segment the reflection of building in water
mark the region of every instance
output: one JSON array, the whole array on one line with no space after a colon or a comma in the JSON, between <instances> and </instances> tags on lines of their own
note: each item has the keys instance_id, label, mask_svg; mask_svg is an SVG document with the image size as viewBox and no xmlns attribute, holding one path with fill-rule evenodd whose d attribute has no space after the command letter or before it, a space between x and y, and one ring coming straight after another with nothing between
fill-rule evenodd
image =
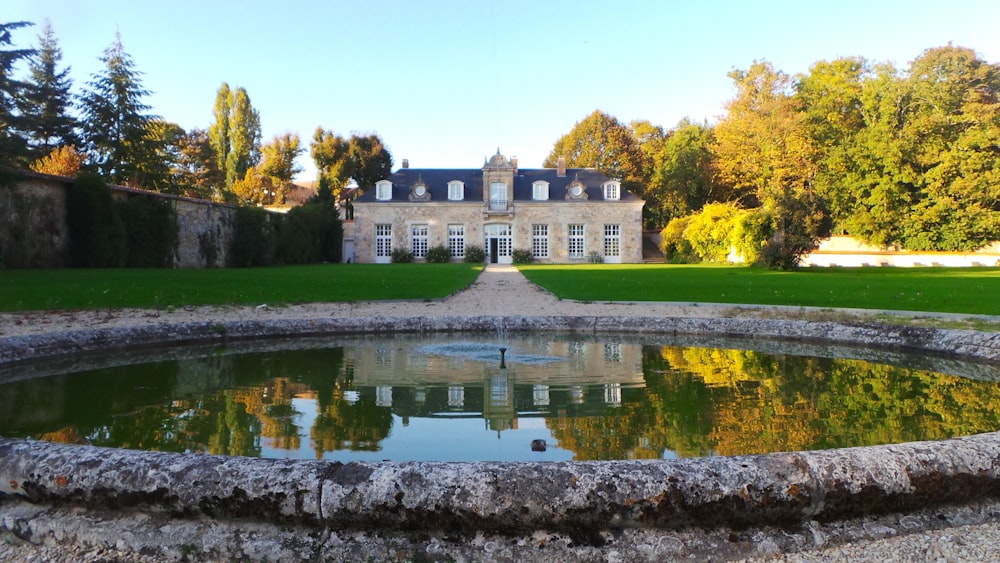
<instances>
[{"instance_id":1,"label":"reflection of building in water","mask_svg":"<svg viewBox=\"0 0 1000 563\"><path fill-rule=\"evenodd\" d=\"M458 354L421 353L415 350L428 343L424 339L394 338L389 345L384 342L345 348L344 367L351 367L353 378L350 387L365 395L371 392L377 405L391 408L399 416L445 416L449 413L482 413L490 428L499 430L517 427L518 413L529 412L534 416L562 408L594 410L622 406L624 389L644 387L641 345L625 343L613 336L606 340L582 338L558 341L514 337L507 342L506 369L500 370L500 351L497 343L495 361ZM491 341L461 341L447 343L460 350L465 344L489 355Z\"/></svg>"}]
</instances>

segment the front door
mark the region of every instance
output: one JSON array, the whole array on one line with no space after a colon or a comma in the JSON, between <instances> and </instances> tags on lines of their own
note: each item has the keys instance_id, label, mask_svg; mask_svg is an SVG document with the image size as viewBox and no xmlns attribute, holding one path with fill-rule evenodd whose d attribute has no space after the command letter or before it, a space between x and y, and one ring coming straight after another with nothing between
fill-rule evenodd
<instances>
[{"instance_id":1,"label":"front door","mask_svg":"<svg viewBox=\"0 0 1000 563\"><path fill-rule=\"evenodd\" d=\"M510 224L489 224L484 227L485 242L484 246L489 254L489 263L512 264L512 230Z\"/></svg>"},{"instance_id":2,"label":"front door","mask_svg":"<svg viewBox=\"0 0 1000 563\"><path fill-rule=\"evenodd\" d=\"M498 263L499 245L499 239L495 238L491 238L489 241L489 262L493 264Z\"/></svg>"}]
</instances>

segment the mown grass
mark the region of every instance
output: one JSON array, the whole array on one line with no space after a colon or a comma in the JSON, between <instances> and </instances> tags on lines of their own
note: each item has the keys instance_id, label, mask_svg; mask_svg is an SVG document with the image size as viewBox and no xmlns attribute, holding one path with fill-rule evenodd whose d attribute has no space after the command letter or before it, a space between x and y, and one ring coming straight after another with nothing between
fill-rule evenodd
<instances>
[{"instance_id":1,"label":"mown grass","mask_svg":"<svg viewBox=\"0 0 1000 563\"><path fill-rule=\"evenodd\" d=\"M518 267L527 278L562 298L584 301L657 301L805 306L827 308L853 308L1000 315L1000 268L812 268L789 272L735 266L642 264L638 265L530 265Z\"/></svg>"},{"instance_id":2,"label":"mown grass","mask_svg":"<svg viewBox=\"0 0 1000 563\"><path fill-rule=\"evenodd\" d=\"M482 265L456 264L398 264L384 265L338 264L264 268L167 270L157 269L118 269L0 270L0 310L11 311L137 307L146 308L162 308L194 305L257 304L281 305L314 302L338 302L403 299L431 299L445 297L471 284L482 269Z\"/></svg>"}]
</instances>

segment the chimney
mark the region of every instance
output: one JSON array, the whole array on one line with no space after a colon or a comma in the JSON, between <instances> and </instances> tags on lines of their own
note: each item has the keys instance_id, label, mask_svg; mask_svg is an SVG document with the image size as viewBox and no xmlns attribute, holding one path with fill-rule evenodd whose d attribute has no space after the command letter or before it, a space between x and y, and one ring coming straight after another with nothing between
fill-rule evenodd
<instances>
[{"instance_id":1,"label":"chimney","mask_svg":"<svg viewBox=\"0 0 1000 563\"><path fill-rule=\"evenodd\" d=\"M409 167L409 163L408 159L403 159L402 162L402 168L404 169L408 169Z\"/></svg>"},{"instance_id":2,"label":"chimney","mask_svg":"<svg viewBox=\"0 0 1000 563\"><path fill-rule=\"evenodd\" d=\"M558 158L557 169L557 177L566 177L566 159L563 155Z\"/></svg>"},{"instance_id":3,"label":"chimney","mask_svg":"<svg viewBox=\"0 0 1000 563\"><path fill-rule=\"evenodd\" d=\"M511 160L511 164L515 175L517 174L518 168L518 160L516 156L512 156Z\"/></svg>"}]
</instances>

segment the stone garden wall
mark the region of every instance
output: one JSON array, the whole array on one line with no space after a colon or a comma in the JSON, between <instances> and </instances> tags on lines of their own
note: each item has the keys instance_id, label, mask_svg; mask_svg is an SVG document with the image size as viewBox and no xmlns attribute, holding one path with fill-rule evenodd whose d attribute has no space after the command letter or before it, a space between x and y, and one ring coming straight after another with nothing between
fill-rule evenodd
<instances>
[{"instance_id":1,"label":"stone garden wall","mask_svg":"<svg viewBox=\"0 0 1000 563\"><path fill-rule=\"evenodd\" d=\"M69 238L66 217L66 193L75 181L71 178L24 172L13 185L0 185L0 268L62 268L68 265ZM119 186L111 185L112 198L145 197L161 198L171 203L177 215L178 237L174 253L173 268L202 268L221 267L225 265L234 227L235 206Z\"/></svg>"}]
</instances>

